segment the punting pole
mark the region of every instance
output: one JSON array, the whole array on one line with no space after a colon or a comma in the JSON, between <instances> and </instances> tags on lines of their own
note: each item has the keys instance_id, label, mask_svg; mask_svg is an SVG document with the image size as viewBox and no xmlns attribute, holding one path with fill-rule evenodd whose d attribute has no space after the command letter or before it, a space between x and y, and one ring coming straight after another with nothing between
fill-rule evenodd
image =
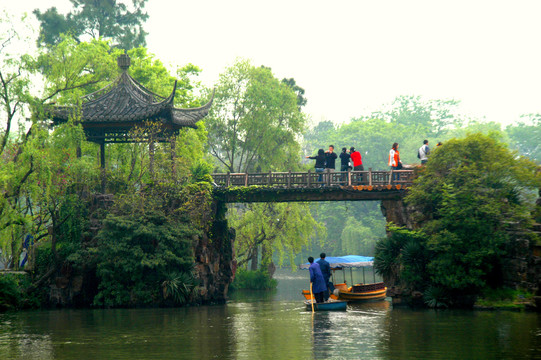
<instances>
[{"instance_id":1,"label":"punting pole","mask_svg":"<svg viewBox=\"0 0 541 360\"><path fill-rule=\"evenodd\" d=\"M354 284L352 274L352 268L350 268L350 272L351 286L355 285Z\"/></svg>"},{"instance_id":2,"label":"punting pole","mask_svg":"<svg viewBox=\"0 0 541 360\"><path fill-rule=\"evenodd\" d=\"M372 267L373 277L374 283L376 283L375 271L374 267Z\"/></svg>"},{"instance_id":3,"label":"punting pole","mask_svg":"<svg viewBox=\"0 0 541 360\"><path fill-rule=\"evenodd\" d=\"M363 265L362 269L363 275L363 284L366 284L365 275L365 268Z\"/></svg>"},{"instance_id":4,"label":"punting pole","mask_svg":"<svg viewBox=\"0 0 541 360\"><path fill-rule=\"evenodd\" d=\"M313 295L312 286L312 282L310 282L310 292L311 298L310 302L311 300L312 313L314 313L314 305L315 297Z\"/></svg>"}]
</instances>

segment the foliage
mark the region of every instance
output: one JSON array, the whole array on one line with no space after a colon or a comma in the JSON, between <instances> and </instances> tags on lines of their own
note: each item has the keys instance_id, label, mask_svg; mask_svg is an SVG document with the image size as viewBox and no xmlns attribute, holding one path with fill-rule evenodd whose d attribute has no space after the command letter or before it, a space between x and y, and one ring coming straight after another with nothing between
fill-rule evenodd
<instances>
[{"instance_id":1,"label":"foliage","mask_svg":"<svg viewBox=\"0 0 541 360\"><path fill-rule=\"evenodd\" d=\"M262 203L251 203L238 208L232 208L229 212L229 222L236 230L236 237L235 246L239 268L251 260L257 262L258 250L262 248L262 258L261 265L263 270L268 270L267 266L272 262L273 250L277 254L279 266L287 257L293 267L294 255L308 244L311 238L324 231L322 224L318 223L312 218L307 205L295 203L280 203L276 204Z\"/></svg>"},{"instance_id":2,"label":"foliage","mask_svg":"<svg viewBox=\"0 0 541 360\"><path fill-rule=\"evenodd\" d=\"M35 294L27 294L24 290L28 285L30 280L28 275L24 273L6 273L4 274L0 273L0 312L22 309L38 308L41 305L40 300Z\"/></svg>"},{"instance_id":3,"label":"foliage","mask_svg":"<svg viewBox=\"0 0 541 360\"><path fill-rule=\"evenodd\" d=\"M426 274L426 264L428 257L424 244L426 241L423 233L402 228L391 226L387 229L392 233L389 237L382 238L376 243L374 265L376 272L383 276L384 280L388 283L404 283L410 286L411 289L418 289L423 287L427 281Z\"/></svg>"},{"instance_id":4,"label":"foliage","mask_svg":"<svg viewBox=\"0 0 541 360\"><path fill-rule=\"evenodd\" d=\"M449 307L449 296L443 288L435 286L431 286L425 291L424 295L424 299L427 306L431 308L445 308Z\"/></svg>"},{"instance_id":5,"label":"foliage","mask_svg":"<svg viewBox=\"0 0 541 360\"><path fill-rule=\"evenodd\" d=\"M524 155L537 162L538 164L541 163L541 115L537 114L535 115L531 115L525 116L523 121L512 124L505 129L511 140L512 145Z\"/></svg>"},{"instance_id":6,"label":"foliage","mask_svg":"<svg viewBox=\"0 0 541 360\"><path fill-rule=\"evenodd\" d=\"M277 280L272 278L265 270L250 271L240 268L236 272L235 278L233 282L230 286L231 290L247 289L250 290L266 290L275 289L277 285Z\"/></svg>"},{"instance_id":7,"label":"foliage","mask_svg":"<svg viewBox=\"0 0 541 360\"><path fill-rule=\"evenodd\" d=\"M531 190L539 187L540 181L535 164L511 151L503 144L486 135L474 134L461 139L452 139L434 151L428 164L421 170L406 199L408 205L418 211L416 222L422 228L417 232L400 229L391 229L392 236L379 242L376 248L375 266L380 273L413 290L434 289L429 293L428 300L434 307L443 302L441 294L448 296L448 304L458 305L468 297L476 296L480 290L488 286L501 286L501 265L507 244L511 241L509 230L510 225L517 229L526 229L531 226Z\"/></svg>"},{"instance_id":8,"label":"foliage","mask_svg":"<svg viewBox=\"0 0 541 360\"><path fill-rule=\"evenodd\" d=\"M195 276L193 271L184 273L174 272L166 274L165 279L162 283L163 298L166 300L171 297L175 304L180 305L185 304L193 300L197 287L199 283Z\"/></svg>"},{"instance_id":9,"label":"foliage","mask_svg":"<svg viewBox=\"0 0 541 360\"><path fill-rule=\"evenodd\" d=\"M486 287L481 293L475 304L481 307L501 309L524 309L526 304L532 302L534 296L532 293L522 290L518 290L505 287L499 288L494 288Z\"/></svg>"},{"instance_id":10,"label":"foliage","mask_svg":"<svg viewBox=\"0 0 541 360\"><path fill-rule=\"evenodd\" d=\"M378 214L368 213L367 216L363 216L358 219L352 216L347 217L346 223L340 237L342 254L360 254L364 256L373 256L375 244L377 240L385 235L385 221L382 215Z\"/></svg>"},{"instance_id":11,"label":"foliage","mask_svg":"<svg viewBox=\"0 0 541 360\"><path fill-rule=\"evenodd\" d=\"M179 221L166 215L158 209L146 206L142 209L134 208L125 203L122 212L108 215L97 237L98 245L95 250L97 254L97 275L100 282L99 291L94 300L94 305L105 306L123 306L155 303L159 301L162 283L166 282L165 288L171 289L174 285L191 287L190 282L184 282L184 277L170 278L174 272L186 273L191 271L193 260L191 253L191 244L192 238L198 232L185 221ZM188 299L180 289L178 295L173 291L164 293L172 296L177 301Z\"/></svg>"},{"instance_id":12,"label":"foliage","mask_svg":"<svg viewBox=\"0 0 541 360\"><path fill-rule=\"evenodd\" d=\"M237 60L235 64L227 69L220 75L213 107L206 122L209 133L209 141L210 151L217 161L229 171L234 172L264 171L293 169L298 165L299 147L296 138L304 128L305 116L297 106L297 93L287 84L279 81L267 67L255 67L247 60Z\"/></svg>"},{"instance_id":13,"label":"foliage","mask_svg":"<svg viewBox=\"0 0 541 360\"><path fill-rule=\"evenodd\" d=\"M93 39L110 39L117 46L123 49L129 49L145 45L145 38L147 34L143 29L143 23L148 19L148 15L142 11L147 0L133 0L130 5L126 5L125 1L107 0L70 0L73 8L67 15L59 14L56 7L49 8L43 14L38 8L33 11L40 23L40 31L38 44L52 46L61 42L61 34L69 34L80 42L89 37Z\"/></svg>"},{"instance_id":14,"label":"foliage","mask_svg":"<svg viewBox=\"0 0 541 360\"><path fill-rule=\"evenodd\" d=\"M201 181L212 182L212 178L209 176L212 174L213 166L209 163L203 160L199 160L192 165L190 169L193 181L197 182Z\"/></svg>"},{"instance_id":15,"label":"foliage","mask_svg":"<svg viewBox=\"0 0 541 360\"><path fill-rule=\"evenodd\" d=\"M0 275L0 312L17 309L19 305L21 295L16 282L14 278L3 275Z\"/></svg>"},{"instance_id":16,"label":"foliage","mask_svg":"<svg viewBox=\"0 0 541 360\"><path fill-rule=\"evenodd\" d=\"M30 100L29 89L30 80L26 65L28 56L19 54L16 50L15 41L22 40L18 30L15 26L12 19L7 16L2 16L0 19L0 122L4 126L0 131L0 156L4 152L10 136L10 132L16 121L18 116L23 114L25 109L25 104ZM25 16L19 21L24 22Z\"/></svg>"}]
</instances>

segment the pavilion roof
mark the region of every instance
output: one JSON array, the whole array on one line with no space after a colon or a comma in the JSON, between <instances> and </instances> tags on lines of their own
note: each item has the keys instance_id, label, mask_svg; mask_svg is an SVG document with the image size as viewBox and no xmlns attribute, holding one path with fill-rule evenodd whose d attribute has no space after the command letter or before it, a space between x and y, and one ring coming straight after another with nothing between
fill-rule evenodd
<instances>
[{"instance_id":1,"label":"pavilion roof","mask_svg":"<svg viewBox=\"0 0 541 360\"><path fill-rule=\"evenodd\" d=\"M81 122L83 127L94 126L106 127L111 126L134 126L143 121L160 121L172 129L178 129L184 127L197 128L196 123L205 117L208 113L212 104L213 98L204 106L196 108L175 108L173 104L177 85L176 80L170 96L164 97L154 93L146 88L129 75L127 71L130 64L130 58L125 54L118 58L119 67L123 70L120 76L116 78L113 82L102 89L81 98L82 102L81 109ZM52 106L48 109L52 119L56 123L65 122L78 109L73 106Z\"/></svg>"}]
</instances>

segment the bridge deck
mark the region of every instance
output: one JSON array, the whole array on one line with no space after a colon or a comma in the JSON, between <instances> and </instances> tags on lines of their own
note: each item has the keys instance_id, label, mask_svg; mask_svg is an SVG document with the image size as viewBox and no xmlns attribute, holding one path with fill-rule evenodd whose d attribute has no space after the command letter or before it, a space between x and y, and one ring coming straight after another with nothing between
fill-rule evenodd
<instances>
[{"instance_id":1,"label":"bridge deck","mask_svg":"<svg viewBox=\"0 0 541 360\"><path fill-rule=\"evenodd\" d=\"M305 172L280 172L258 173L251 174L247 173L225 173L212 175L215 183L215 192L224 202L278 202L301 201L344 201L367 200L388 200L401 198L404 194L406 189L412 184L414 176L414 170L378 171L371 170L365 171L331 172L317 173L311 171Z\"/></svg>"}]
</instances>

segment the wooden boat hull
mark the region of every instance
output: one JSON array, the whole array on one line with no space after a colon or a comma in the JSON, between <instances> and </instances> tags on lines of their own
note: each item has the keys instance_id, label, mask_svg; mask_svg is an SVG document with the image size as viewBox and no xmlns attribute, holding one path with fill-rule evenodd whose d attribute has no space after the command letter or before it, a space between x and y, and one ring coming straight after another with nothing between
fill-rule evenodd
<instances>
[{"instance_id":1,"label":"wooden boat hull","mask_svg":"<svg viewBox=\"0 0 541 360\"><path fill-rule=\"evenodd\" d=\"M341 301L337 300L339 301L334 301L322 303L314 303L314 311L346 311L347 307L347 302L345 301ZM305 301L306 309L308 311L312 311L311 301Z\"/></svg>"},{"instance_id":2,"label":"wooden boat hull","mask_svg":"<svg viewBox=\"0 0 541 360\"><path fill-rule=\"evenodd\" d=\"M305 298L307 300L314 299L313 295L312 297L309 290L302 290L302 294ZM330 293L330 298L334 300L339 300L337 295L331 294Z\"/></svg>"},{"instance_id":3,"label":"wooden boat hull","mask_svg":"<svg viewBox=\"0 0 541 360\"><path fill-rule=\"evenodd\" d=\"M370 302L381 301L385 300L387 288L377 290L364 292L354 292L343 290L339 290L339 297L338 295L339 300L342 300L350 302Z\"/></svg>"}]
</instances>

